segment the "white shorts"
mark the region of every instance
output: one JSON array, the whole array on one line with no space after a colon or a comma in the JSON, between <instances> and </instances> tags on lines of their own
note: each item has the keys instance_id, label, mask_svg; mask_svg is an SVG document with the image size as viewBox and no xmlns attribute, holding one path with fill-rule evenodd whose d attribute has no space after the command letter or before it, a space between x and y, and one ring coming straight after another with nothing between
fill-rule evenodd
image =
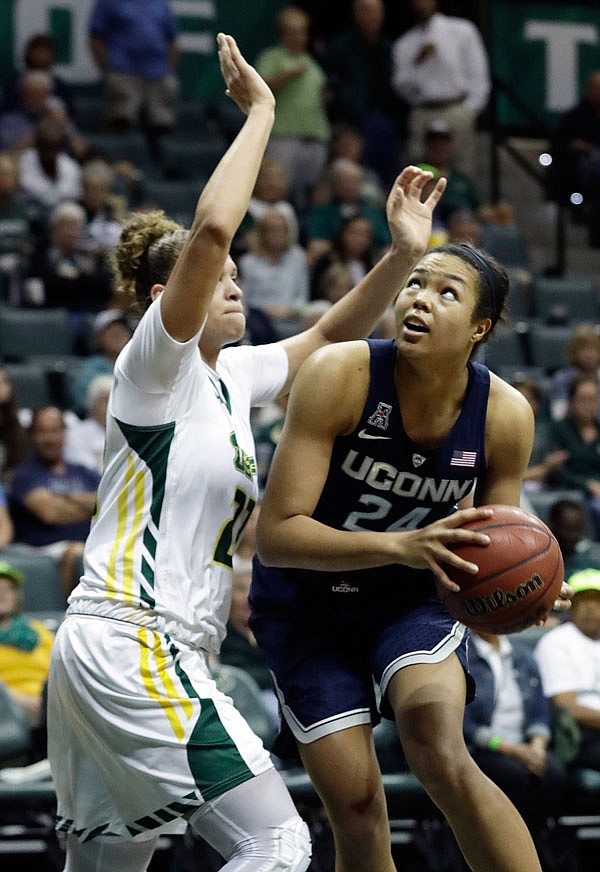
<instances>
[{"instance_id":1,"label":"white shorts","mask_svg":"<svg viewBox=\"0 0 600 872\"><path fill-rule=\"evenodd\" d=\"M59 628L53 648L49 680L48 723L48 752L58 799L57 828L86 840L106 833L138 840L185 831L187 813L273 766L268 752L226 695L217 689L203 653L173 641L151 629L123 621L93 616L69 615Z\"/></svg>"}]
</instances>

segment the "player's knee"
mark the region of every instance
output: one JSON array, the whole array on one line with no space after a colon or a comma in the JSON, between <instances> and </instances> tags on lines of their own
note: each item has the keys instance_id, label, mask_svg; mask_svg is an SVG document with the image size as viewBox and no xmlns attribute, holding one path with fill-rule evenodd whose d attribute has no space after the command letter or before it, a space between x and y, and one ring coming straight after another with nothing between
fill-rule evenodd
<instances>
[{"instance_id":1,"label":"player's knee","mask_svg":"<svg viewBox=\"0 0 600 872\"><path fill-rule=\"evenodd\" d=\"M260 870L266 872L305 872L311 861L311 842L308 828L305 822L299 817L293 817L279 826L260 831L237 845L234 853L234 857L243 857L250 861L253 857L261 861Z\"/></svg>"}]
</instances>

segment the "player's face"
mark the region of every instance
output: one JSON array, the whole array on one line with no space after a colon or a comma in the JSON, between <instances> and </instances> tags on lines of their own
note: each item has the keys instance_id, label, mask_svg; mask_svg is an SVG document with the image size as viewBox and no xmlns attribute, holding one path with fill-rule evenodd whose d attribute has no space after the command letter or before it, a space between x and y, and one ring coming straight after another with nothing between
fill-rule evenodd
<instances>
[{"instance_id":1,"label":"player's face","mask_svg":"<svg viewBox=\"0 0 600 872\"><path fill-rule=\"evenodd\" d=\"M242 291L237 282L237 268L232 258L228 256L208 311L207 321L202 336L200 344L202 349L205 345L218 348L239 341L245 332L245 315L242 300Z\"/></svg>"},{"instance_id":2,"label":"player's face","mask_svg":"<svg viewBox=\"0 0 600 872\"><path fill-rule=\"evenodd\" d=\"M398 295L395 306L397 343L403 354L470 354L475 341L485 333L490 320L474 321L473 314L479 299L479 281L475 270L457 256L440 253L433 253L424 256L413 270L404 288Z\"/></svg>"}]
</instances>

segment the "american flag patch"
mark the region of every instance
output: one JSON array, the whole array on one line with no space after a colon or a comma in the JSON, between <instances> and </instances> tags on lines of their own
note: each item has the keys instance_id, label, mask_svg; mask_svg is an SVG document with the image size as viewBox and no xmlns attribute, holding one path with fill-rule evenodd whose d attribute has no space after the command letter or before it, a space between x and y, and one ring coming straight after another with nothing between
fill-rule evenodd
<instances>
[{"instance_id":1,"label":"american flag patch","mask_svg":"<svg viewBox=\"0 0 600 872\"><path fill-rule=\"evenodd\" d=\"M477 459L477 452L473 451L466 451L454 450L450 463L451 466L468 467L474 467Z\"/></svg>"}]
</instances>

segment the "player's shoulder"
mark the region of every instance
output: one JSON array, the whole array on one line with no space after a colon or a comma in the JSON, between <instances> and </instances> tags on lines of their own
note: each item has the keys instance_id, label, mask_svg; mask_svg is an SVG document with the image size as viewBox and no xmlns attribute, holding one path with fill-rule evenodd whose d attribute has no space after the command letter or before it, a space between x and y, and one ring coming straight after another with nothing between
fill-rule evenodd
<instances>
[{"instance_id":1,"label":"player's shoulder","mask_svg":"<svg viewBox=\"0 0 600 872\"><path fill-rule=\"evenodd\" d=\"M350 373L356 373L369 368L370 352L367 340L356 340L329 344L321 347L312 353L304 363L302 368L305 372L321 373L325 371L329 378Z\"/></svg>"},{"instance_id":2,"label":"player's shoulder","mask_svg":"<svg viewBox=\"0 0 600 872\"><path fill-rule=\"evenodd\" d=\"M526 419L533 417L533 413L530 404L523 394L495 373L490 371L490 389L489 400L492 411L497 411L501 414L505 414L510 413Z\"/></svg>"}]
</instances>

